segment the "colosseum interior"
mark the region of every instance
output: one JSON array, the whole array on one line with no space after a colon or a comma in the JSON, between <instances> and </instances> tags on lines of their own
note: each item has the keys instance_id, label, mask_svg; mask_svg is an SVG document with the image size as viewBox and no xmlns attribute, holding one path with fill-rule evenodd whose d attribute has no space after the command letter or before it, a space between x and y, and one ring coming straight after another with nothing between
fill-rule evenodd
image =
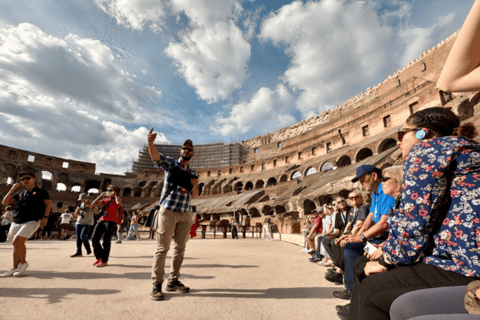
<instances>
[{"instance_id":1,"label":"colosseum interior","mask_svg":"<svg viewBox=\"0 0 480 320\"><path fill-rule=\"evenodd\" d=\"M480 94L470 93L440 96L435 85L455 38L454 34L379 84L352 98L334 109L264 136L259 136L231 145L217 144L196 146L196 161L191 166L198 171L200 182L200 196L193 201L201 224L203 232L228 230L234 219L241 221L245 231L251 232L267 219L274 224L275 238L304 244L300 233L311 210L328 203L337 195L345 196L360 185L350 181L359 165L372 164L381 168L401 163L396 134L408 116L419 109L435 106L449 107L463 119L478 125L480 117L479 102ZM79 192L103 191L111 183L120 187L125 209L140 209L145 216L158 202L163 184L164 171L153 168L145 148L139 155L139 159L132 164L133 171L122 175L95 173L95 164L50 156L22 150L9 146L0 146L0 197L4 196L10 188L9 184L18 181L18 173L27 169L35 174L42 187L49 191L54 211L62 211L67 208L74 209ZM181 146L167 146L157 145L158 149L168 155L177 156Z\"/></svg>"}]
</instances>

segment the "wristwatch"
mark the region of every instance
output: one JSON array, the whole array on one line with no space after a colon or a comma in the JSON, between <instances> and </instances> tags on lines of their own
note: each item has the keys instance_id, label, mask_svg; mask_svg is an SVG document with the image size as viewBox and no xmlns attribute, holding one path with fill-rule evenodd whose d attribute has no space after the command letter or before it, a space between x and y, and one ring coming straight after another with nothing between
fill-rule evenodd
<instances>
[{"instance_id":1,"label":"wristwatch","mask_svg":"<svg viewBox=\"0 0 480 320\"><path fill-rule=\"evenodd\" d=\"M364 242L368 241L367 240L365 236L363 235L365 234L361 234L360 237L360 239Z\"/></svg>"}]
</instances>

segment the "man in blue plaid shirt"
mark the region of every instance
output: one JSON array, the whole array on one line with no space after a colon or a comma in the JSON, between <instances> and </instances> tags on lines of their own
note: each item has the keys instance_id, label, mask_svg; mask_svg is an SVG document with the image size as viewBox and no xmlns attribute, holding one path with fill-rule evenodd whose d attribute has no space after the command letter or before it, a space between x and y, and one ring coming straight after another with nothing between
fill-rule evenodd
<instances>
[{"instance_id":1,"label":"man in blue plaid shirt","mask_svg":"<svg viewBox=\"0 0 480 320\"><path fill-rule=\"evenodd\" d=\"M172 258L171 270L166 288L166 291L174 291L182 293L189 292L190 289L179 281L180 273L180 269L183 262L185 249L188 239L191 226L194 222L195 217L190 207L190 200L198 195L198 178L191 179L191 183L193 187L190 191L181 186L168 181L172 174L173 170L183 170L187 172L192 176L195 176L195 171L189 168L190 159L194 156L193 144L191 140L186 140L181 149L181 157L177 160L161 155L155 147L154 142L157 134L153 132L153 127L148 134L148 144L150 156L157 166L161 168L165 171L164 184L159 205L160 205L158 216L156 220L156 237L157 247L153 258L152 273L153 288L151 294L151 298L156 301L163 300L162 286L164 274L164 269L167 253L169 249L172 238L174 239L174 246Z\"/></svg>"}]
</instances>

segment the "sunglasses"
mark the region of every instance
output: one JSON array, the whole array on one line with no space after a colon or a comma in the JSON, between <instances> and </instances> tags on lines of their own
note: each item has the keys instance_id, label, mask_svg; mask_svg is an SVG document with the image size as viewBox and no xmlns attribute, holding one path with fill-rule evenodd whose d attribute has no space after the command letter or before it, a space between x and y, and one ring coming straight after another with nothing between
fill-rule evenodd
<instances>
[{"instance_id":1,"label":"sunglasses","mask_svg":"<svg viewBox=\"0 0 480 320\"><path fill-rule=\"evenodd\" d=\"M405 129L399 129L397 132L397 134L398 142L402 142L403 139L405 135L409 132L416 131L420 129L418 128L409 128Z\"/></svg>"},{"instance_id":2,"label":"sunglasses","mask_svg":"<svg viewBox=\"0 0 480 320\"><path fill-rule=\"evenodd\" d=\"M383 177L382 180L382 182L386 182L391 179L394 180L390 177Z\"/></svg>"},{"instance_id":3,"label":"sunglasses","mask_svg":"<svg viewBox=\"0 0 480 320\"><path fill-rule=\"evenodd\" d=\"M182 147L182 150L189 151L189 152L193 152L193 148L190 148Z\"/></svg>"},{"instance_id":4,"label":"sunglasses","mask_svg":"<svg viewBox=\"0 0 480 320\"><path fill-rule=\"evenodd\" d=\"M26 178L22 178L19 180L23 182L24 181L28 181L32 179L31 177L24 177Z\"/></svg>"},{"instance_id":5,"label":"sunglasses","mask_svg":"<svg viewBox=\"0 0 480 320\"><path fill-rule=\"evenodd\" d=\"M338 203L336 204L345 203L345 200L341 200L336 202Z\"/></svg>"},{"instance_id":6,"label":"sunglasses","mask_svg":"<svg viewBox=\"0 0 480 320\"><path fill-rule=\"evenodd\" d=\"M353 197L349 197L349 200L353 200L359 198L359 196L355 196Z\"/></svg>"}]
</instances>

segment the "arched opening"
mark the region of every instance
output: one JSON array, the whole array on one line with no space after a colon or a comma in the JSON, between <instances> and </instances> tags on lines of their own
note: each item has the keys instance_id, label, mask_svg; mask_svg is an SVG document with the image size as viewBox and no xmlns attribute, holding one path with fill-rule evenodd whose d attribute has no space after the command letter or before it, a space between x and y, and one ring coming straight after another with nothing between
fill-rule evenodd
<instances>
[{"instance_id":1,"label":"arched opening","mask_svg":"<svg viewBox=\"0 0 480 320\"><path fill-rule=\"evenodd\" d=\"M262 180L258 180L255 185L255 189L263 188L264 186L264 182Z\"/></svg>"},{"instance_id":2,"label":"arched opening","mask_svg":"<svg viewBox=\"0 0 480 320\"><path fill-rule=\"evenodd\" d=\"M77 184L72 185L71 191L74 192L79 192L81 191L81 187L80 184L76 183Z\"/></svg>"},{"instance_id":3,"label":"arched opening","mask_svg":"<svg viewBox=\"0 0 480 320\"><path fill-rule=\"evenodd\" d=\"M233 190L232 184L230 184L232 183L228 184L223 188L223 192L224 194L227 193L234 191Z\"/></svg>"},{"instance_id":4,"label":"arched opening","mask_svg":"<svg viewBox=\"0 0 480 320\"><path fill-rule=\"evenodd\" d=\"M378 148L378 153L380 153L392 148L396 147L397 146L397 142L395 139L391 138L390 139L386 139L380 143L379 147Z\"/></svg>"},{"instance_id":5,"label":"arched opening","mask_svg":"<svg viewBox=\"0 0 480 320\"><path fill-rule=\"evenodd\" d=\"M52 187L52 173L48 171L42 171L42 188L45 189L50 190Z\"/></svg>"},{"instance_id":6,"label":"arched opening","mask_svg":"<svg viewBox=\"0 0 480 320\"><path fill-rule=\"evenodd\" d=\"M125 188L123 192L123 196L128 197L130 197L132 192L133 191L129 188Z\"/></svg>"},{"instance_id":7,"label":"arched opening","mask_svg":"<svg viewBox=\"0 0 480 320\"><path fill-rule=\"evenodd\" d=\"M270 178L269 178L267 182L267 186L275 186L277 183L276 179L272 177Z\"/></svg>"},{"instance_id":8,"label":"arched opening","mask_svg":"<svg viewBox=\"0 0 480 320\"><path fill-rule=\"evenodd\" d=\"M322 195L317 199L319 199L319 203L321 206L325 205L329 206L333 202L333 198L331 196L327 195Z\"/></svg>"},{"instance_id":9,"label":"arched opening","mask_svg":"<svg viewBox=\"0 0 480 320\"><path fill-rule=\"evenodd\" d=\"M337 167L342 168L340 167L345 167L351 165L351 158L349 156L343 155L345 156L340 157L337 162Z\"/></svg>"},{"instance_id":10,"label":"arched opening","mask_svg":"<svg viewBox=\"0 0 480 320\"><path fill-rule=\"evenodd\" d=\"M103 185L103 189L101 190L106 191L108 186L112 184L111 179L105 179Z\"/></svg>"},{"instance_id":11,"label":"arched opening","mask_svg":"<svg viewBox=\"0 0 480 320\"><path fill-rule=\"evenodd\" d=\"M200 183L198 187L199 193L199 195L202 195L203 189L205 184L203 183L204 182Z\"/></svg>"},{"instance_id":12,"label":"arched opening","mask_svg":"<svg viewBox=\"0 0 480 320\"><path fill-rule=\"evenodd\" d=\"M261 216L259 211L258 210L258 209L253 207L253 208L250 209L249 212L252 218L256 217L260 217Z\"/></svg>"},{"instance_id":13,"label":"arched opening","mask_svg":"<svg viewBox=\"0 0 480 320\"><path fill-rule=\"evenodd\" d=\"M249 183L248 181L245 185L245 190L252 190L253 188L253 183L249 181Z\"/></svg>"},{"instance_id":14,"label":"arched opening","mask_svg":"<svg viewBox=\"0 0 480 320\"><path fill-rule=\"evenodd\" d=\"M14 183L14 179L11 178L13 177L8 177L7 180L6 184L8 185L12 185Z\"/></svg>"},{"instance_id":15,"label":"arched opening","mask_svg":"<svg viewBox=\"0 0 480 320\"><path fill-rule=\"evenodd\" d=\"M58 182L66 183L67 182L69 177L68 174L64 173L60 173L58 176Z\"/></svg>"},{"instance_id":16,"label":"arched opening","mask_svg":"<svg viewBox=\"0 0 480 320\"><path fill-rule=\"evenodd\" d=\"M242 191L243 187L243 182L238 182L236 183L235 183L234 187L234 191L237 192L238 192Z\"/></svg>"},{"instance_id":17,"label":"arched opening","mask_svg":"<svg viewBox=\"0 0 480 320\"><path fill-rule=\"evenodd\" d=\"M66 189L67 189L65 184L61 183L57 183L57 189L55 190L60 191L66 191Z\"/></svg>"},{"instance_id":18,"label":"arched opening","mask_svg":"<svg viewBox=\"0 0 480 320\"><path fill-rule=\"evenodd\" d=\"M285 207L278 205L275 208L275 213L277 214L281 214L286 212L286 211Z\"/></svg>"},{"instance_id":19,"label":"arched opening","mask_svg":"<svg viewBox=\"0 0 480 320\"><path fill-rule=\"evenodd\" d=\"M90 189L97 189L97 193L100 186L100 182L99 181L91 180L86 183L85 191L86 189L88 194Z\"/></svg>"},{"instance_id":20,"label":"arched opening","mask_svg":"<svg viewBox=\"0 0 480 320\"><path fill-rule=\"evenodd\" d=\"M264 206L262 210L263 215L273 215L273 211L270 206L266 205L268 206Z\"/></svg>"},{"instance_id":21,"label":"arched opening","mask_svg":"<svg viewBox=\"0 0 480 320\"><path fill-rule=\"evenodd\" d=\"M356 162L359 162L373 155L373 153L370 149L366 148L364 148L359 151L356 158Z\"/></svg>"},{"instance_id":22,"label":"arched opening","mask_svg":"<svg viewBox=\"0 0 480 320\"><path fill-rule=\"evenodd\" d=\"M320 170L322 172L327 172L333 170L333 164L331 162L327 161L328 162L325 162L321 165Z\"/></svg>"},{"instance_id":23,"label":"arched opening","mask_svg":"<svg viewBox=\"0 0 480 320\"><path fill-rule=\"evenodd\" d=\"M302 177L301 173L298 171L294 171L291 175L291 176L290 180L299 179L303 178Z\"/></svg>"},{"instance_id":24,"label":"arched opening","mask_svg":"<svg viewBox=\"0 0 480 320\"><path fill-rule=\"evenodd\" d=\"M306 187L307 186L303 186L298 188L293 192L292 196L295 196L301 193Z\"/></svg>"},{"instance_id":25,"label":"arched opening","mask_svg":"<svg viewBox=\"0 0 480 320\"><path fill-rule=\"evenodd\" d=\"M90 195L94 195L99 193L99 190L96 188L91 188L87 190L87 193Z\"/></svg>"},{"instance_id":26,"label":"arched opening","mask_svg":"<svg viewBox=\"0 0 480 320\"><path fill-rule=\"evenodd\" d=\"M309 167L305 172L305 176L309 176L309 175L317 173L317 170L313 167Z\"/></svg>"},{"instance_id":27,"label":"arched opening","mask_svg":"<svg viewBox=\"0 0 480 320\"><path fill-rule=\"evenodd\" d=\"M314 202L308 199L307 198L304 202L303 206L304 210L304 215L310 215L312 212L312 210L316 210L316 206Z\"/></svg>"},{"instance_id":28,"label":"arched opening","mask_svg":"<svg viewBox=\"0 0 480 320\"><path fill-rule=\"evenodd\" d=\"M10 185L15 183L16 180L18 175L18 170L16 166L12 164L8 163L6 164L4 164L5 171L5 175L3 175L7 177L7 179L6 183Z\"/></svg>"},{"instance_id":29,"label":"arched opening","mask_svg":"<svg viewBox=\"0 0 480 320\"><path fill-rule=\"evenodd\" d=\"M282 182L286 182L288 179L287 175L285 174L286 175L282 175L280 179L280 184Z\"/></svg>"}]
</instances>

